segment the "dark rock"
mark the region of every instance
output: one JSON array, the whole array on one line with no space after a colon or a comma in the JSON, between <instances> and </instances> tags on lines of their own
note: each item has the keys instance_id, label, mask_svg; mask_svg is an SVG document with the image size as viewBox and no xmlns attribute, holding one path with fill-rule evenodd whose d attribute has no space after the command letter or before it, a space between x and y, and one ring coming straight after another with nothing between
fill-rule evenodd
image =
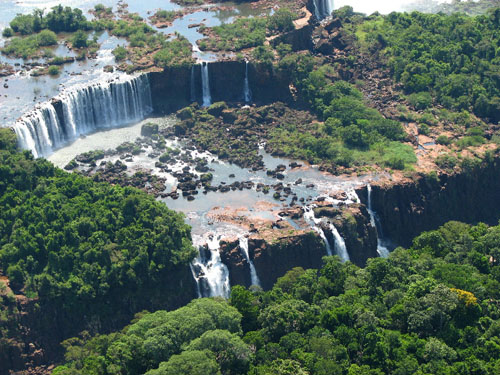
<instances>
[{"instance_id":1,"label":"dark rock","mask_svg":"<svg viewBox=\"0 0 500 375\"><path fill-rule=\"evenodd\" d=\"M141 136L148 137L150 137L154 135L157 135L159 131L159 128L158 124L151 123L147 123L141 126Z\"/></svg>"},{"instance_id":2,"label":"dark rock","mask_svg":"<svg viewBox=\"0 0 500 375\"><path fill-rule=\"evenodd\" d=\"M295 267L312 268L319 268L322 263L322 257L326 255L326 251L323 241L318 236L311 232L299 235L281 238L276 241L269 243L261 239L249 238L249 252L254 264L264 290L270 289L279 277L283 276L286 272Z\"/></svg>"}]
</instances>

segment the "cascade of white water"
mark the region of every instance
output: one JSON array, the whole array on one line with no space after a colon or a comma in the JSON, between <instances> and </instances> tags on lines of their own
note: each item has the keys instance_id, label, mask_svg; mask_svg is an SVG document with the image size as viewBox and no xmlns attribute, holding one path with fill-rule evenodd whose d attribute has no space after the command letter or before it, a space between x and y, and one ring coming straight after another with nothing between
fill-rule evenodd
<instances>
[{"instance_id":1,"label":"cascade of white water","mask_svg":"<svg viewBox=\"0 0 500 375\"><path fill-rule=\"evenodd\" d=\"M200 296L205 297L211 297L220 296L225 298L229 298L230 293L229 272L225 264L222 263L219 251L220 247L219 240L216 235L210 235L207 239L207 244L210 254L210 258L206 259L201 253L193 262L193 268L198 268L200 271L198 276L194 270L193 275L196 281ZM202 281L203 280L206 284L206 289L199 286Z\"/></svg>"},{"instance_id":2,"label":"cascade of white water","mask_svg":"<svg viewBox=\"0 0 500 375\"><path fill-rule=\"evenodd\" d=\"M142 120L152 112L152 101L149 80L146 74L118 82L102 82L64 92L59 95L51 102L47 102L18 120L14 126L21 147L31 150L35 157L46 156L56 149L74 140L78 137L101 129L117 127ZM60 103L62 113L57 113L53 103Z\"/></svg>"},{"instance_id":3,"label":"cascade of white water","mask_svg":"<svg viewBox=\"0 0 500 375\"><path fill-rule=\"evenodd\" d=\"M247 61L245 61L245 70L244 89L244 100L246 103L250 103L252 100L252 93L249 85L248 70L249 62Z\"/></svg>"},{"instance_id":4,"label":"cascade of white water","mask_svg":"<svg viewBox=\"0 0 500 375\"><path fill-rule=\"evenodd\" d=\"M261 286L260 285L260 281L257 274L255 267L252 260L250 259L248 245L248 240L249 239L244 236L240 236L242 237L239 237L239 246L249 264L250 270L251 281L251 285Z\"/></svg>"},{"instance_id":5,"label":"cascade of white water","mask_svg":"<svg viewBox=\"0 0 500 375\"><path fill-rule=\"evenodd\" d=\"M322 221L321 220L316 218L314 212L314 208L318 207L314 204L310 204L312 205L305 206L304 209L304 215L303 215L305 220L311 227L314 231L318 233L323 240L324 241L326 250L328 255L330 256L332 255L332 251L329 243L322 229L318 224Z\"/></svg>"},{"instance_id":6,"label":"cascade of white water","mask_svg":"<svg viewBox=\"0 0 500 375\"><path fill-rule=\"evenodd\" d=\"M360 199L355 190L353 189L346 192L349 200L355 203L361 203Z\"/></svg>"},{"instance_id":7,"label":"cascade of white water","mask_svg":"<svg viewBox=\"0 0 500 375\"><path fill-rule=\"evenodd\" d=\"M14 129L17 135L18 141L21 148L32 150L34 157L39 157L51 153L53 149L63 141L64 137L56 111L51 103L44 103L33 111L16 122Z\"/></svg>"},{"instance_id":8,"label":"cascade of white water","mask_svg":"<svg viewBox=\"0 0 500 375\"><path fill-rule=\"evenodd\" d=\"M325 18L329 17L334 9L334 0L314 0L314 11L315 15L318 20L322 20Z\"/></svg>"},{"instance_id":9,"label":"cascade of white water","mask_svg":"<svg viewBox=\"0 0 500 375\"><path fill-rule=\"evenodd\" d=\"M196 95L195 76L195 65L193 65L191 69L190 88L191 103L196 101Z\"/></svg>"},{"instance_id":10,"label":"cascade of white water","mask_svg":"<svg viewBox=\"0 0 500 375\"><path fill-rule=\"evenodd\" d=\"M203 99L203 104L201 104L205 107L210 106L212 103L211 95L210 90L209 75L208 64L205 62L203 62L201 68L202 87Z\"/></svg>"},{"instance_id":11,"label":"cascade of white water","mask_svg":"<svg viewBox=\"0 0 500 375\"><path fill-rule=\"evenodd\" d=\"M348 254L345 242L344 240L336 228L333 224L330 224L330 229L334 238L335 242L334 246L336 255L340 257L343 262L351 260L350 259L349 254Z\"/></svg>"},{"instance_id":12,"label":"cascade of white water","mask_svg":"<svg viewBox=\"0 0 500 375\"><path fill-rule=\"evenodd\" d=\"M382 238L381 240L382 234L381 226L375 213L372 208L372 204L371 197L372 189L370 184L367 184L367 201L368 205L367 209L370 216L370 222L372 226L376 228L377 232L377 251L381 257L385 258L389 256L389 252L388 248L384 244Z\"/></svg>"},{"instance_id":13,"label":"cascade of white water","mask_svg":"<svg viewBox=\"0 0 500 375\"><path fill-rule=\"evenodd\" d=\"M197 292L197 296L198 298L202 298L202 295L200 286L200 282L199 278L196 273L195 269L192 263L190 265L191 272L194 279L196 283Z\"/></svg>"}]
</instances>

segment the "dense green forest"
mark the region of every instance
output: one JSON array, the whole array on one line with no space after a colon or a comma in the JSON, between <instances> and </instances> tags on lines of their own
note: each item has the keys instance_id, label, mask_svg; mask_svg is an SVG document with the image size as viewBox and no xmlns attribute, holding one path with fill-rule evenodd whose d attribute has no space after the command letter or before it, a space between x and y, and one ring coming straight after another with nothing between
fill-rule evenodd
<instances>
[{"instance_id":1,"label":"dense green forest","mask_svg":"<svg viewBox=\"0 0 500 375\"><path fill-rule=\"evenodd\" d=\"M131 315L148 304L169 305L169 298L156 299L154 295L160 287L168 289L173 277L191 262L196 253L191 243L190 227L185 224L183 216L170 210L163 204L139 190L95 183L90 179L60 170L44 159L34 160L30 152L17 152L15 134L9 129L0 129L0 268L8 278L12 289L32 298L37 297L41 305L83 320L93 317L104 322L121 315ZM2 329L8 326L8 316L2 313L0 321L0 346L8 341L9 332ZM11 297L2 294L4 303L0 310L10 309ZM150 300L143 299L147 295Z\"/></svg>"},{"instance_id":2,"label":"dense green forest","mask_svg":"<svg viewBox=\"0 0 500 375\"><path fill-rule=\"evenodd\" d=\"M473 112L480 117L489 119L497 123L500 119L500 32L500 8L494 8L484 15L472 17L457 13L450 15L417 13L392 13L387 16L376 16L360 23L356 29L356 35L362 47L372 54L378 54L380 61L389 67L395 80L401 82L406 93L410 95L419 95L424 98L430 94L435 102L449 109Z\"/></svg>"},{"instance_id":3,"label":"dense green forest","mask_svg":"<svg viewBox=\"0 0 500 375\"><path fill-rule=\"evenodd\" d=\"M424 233L415 238L410 249L396 249L388 259L370 259L365 269L361 269L349 262L343 263L336 257L326 257L320 270L295 268L279 279L272 290L264 292L233 286L230 301L203 299L194 301L187 306L172 312L160 311L139 315L135 321L120 332L83 339L75 338L66 341L66 364L57 368L53 374L191 374L253 374L257 375L338 374L399 374L437 375L460 374L498 374L500 368L500 226L490 227L483 224L472 226L457 222L449 222L437 230Z\"/></svg>"}]
</instances>

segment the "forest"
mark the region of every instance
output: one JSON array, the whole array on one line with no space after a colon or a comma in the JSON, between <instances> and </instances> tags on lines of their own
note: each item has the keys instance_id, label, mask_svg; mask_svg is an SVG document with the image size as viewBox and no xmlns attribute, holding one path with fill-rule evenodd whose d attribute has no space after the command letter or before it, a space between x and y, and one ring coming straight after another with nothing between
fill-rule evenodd
<instances>
[{"instance_id":1,"label":"forest","mask_svg":"<svg viewBox=\"0 0 500 375\"><path fill-rule=\"evenodd\" d=\"M41 309L48 307L67 319L84 323L94 318L109 325L146 307L160 308L171 302L168 298L158 298L160 286L167 290L178 272L189 265L196 253L191 242L190 227L185 224L183 215L169 210L166 206L139 190L96 183L90 179L58 169L45 159L34 159L30 151L18 152L16 135L9 129L0 129L0 262L0 267L10 282L10 286L17 295L20 291L31 299L37 297ZM8 323L12 317L5 312L16 306L11 296L1 293L0 348L8 346L10 337L15 335L16 327Z\"/></svg>"},{"instance_id":2,"label":"forest","mask_svg":"<svg viewBox=\"0 0 500 375\"><path fill-rule=\"evenodd\" d=\"M295 268L279 279L270 292L233 286L230 301L214 299L199 299L178 310L139 314L134 321L120 332L92 337L75 337L64 342L66 364L56 368L53 374L165 374L216 375L220 374L285 375L325 374L372 375L392 374L405 375L497 374L500 370L500 236L500 225L491 227L481 224L473 226L457 222L449 222L435 231L426 232L415 238L410 249L397 248L387 259L377 258L370 260L363 270L349 262L343 263L336 257L325 257L320 270Z\"/></svg>"},{"instance_id":3,"label":"forest","mask_svg":"<svg viewBox=\"0 0 500 375\"><path fill-rule=\"evenodd\" d=\"M472 17L457 13L451 15L437 14L426 14L417 12L407 13L392 13L386 16L375 16L359 24L354 30L361 47L371 54L375 54L381 63L390 68L393 78L402 84L407 95L431 96L435 103L458 112L463 111L472 112L478 116L496 122L500 121L500 35L497 31L500 27L500 8L493 8L483 15Z\"/></svg>"},{"instance_id":4,"label":"forest","mask_svg":"<svg viewBox=\"0 0 500 375\"><path fill-rule=\"evenodd\" d=\"M0 135L0 364L11 359L14 349L28 346L20 309L32 302L30 313L40 318L33 330L58 325L65 339L53 375L385 375L500 375L500 226L452 221L416 237L408 248L397 247L387 258L371 258L363 268L335 256L325 257L319 269L294 268L279 279L271 290L233 285L230 298L196 298L190 264L198 252L192 245L191 230L184 217L139 189L97 182L76 172L68 173L18 147L15 133L2 127ZM326 171L398 173L410 181L417 162L418 136L447 131L436 137L435 144L450 147L437 153L428 175L438 179L469 168L482 157L489 162L500 141L500 7L480 15L404 13L361 15L346 7L332 13L341 26L334 32L348 52L336 60L313 49L299 53L286 43L265 43L266 38L291 30L297 15L288 10L277 11L267 18L238 18L235 23L200 29L206 37L199 42L200 50L245 52L247 57L268 67L273 74L290 77L289 87L295 97L295 102L233 107L221 101L202 108L197 103L176 112L178 122L169 130L226 161L257 170L263 166L258 146L273 154L320 165ZM107 7L95 6L95 19L89 22L78 9L59 6L50 11L16 16L3 32L7 42L2 53L24 57L48 54L43 48L57 45L62 33L71 33L68 40L74 48L98 48L89 35L105 30L130 44L114 48L113 54L126 72L134 72L140 59L150 59L150 68L190 67L193 61L190 41L179 35L170 41L134 14L118 20ZM396 89L394 113L388 117L367 98L365 77L354 74L366 68L382 70ZM417 135L413 141L405 129L409 122L415 122ZM179 150L169 149L158 158L160 162ZM482 154L471 148L491 142ZM342 73L354 73L349 82L340 78ZM200 0L177 0L183 4L200 4ZM211 172L201 176L210 181Z\"/></svg>"}]
</instances>

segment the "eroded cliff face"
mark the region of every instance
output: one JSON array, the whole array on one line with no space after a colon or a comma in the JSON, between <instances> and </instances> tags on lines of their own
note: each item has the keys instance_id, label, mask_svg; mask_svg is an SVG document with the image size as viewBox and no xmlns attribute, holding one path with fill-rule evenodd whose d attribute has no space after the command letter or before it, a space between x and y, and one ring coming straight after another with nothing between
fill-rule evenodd
<instances>
[{"instance_id":1,"label":"eroded cliff face","mask_svg":"<svg viewBox=\"0 0 500 375\"><path fill-rule=\"evenodd\" d=\"M241 285L247 287L251 286L251 279L249 263L240 249L239 240L234 240L230 241L221 241L220 246L220 253L222 262L228 267L230 284L231 286L236 285ZM250 259L254 259L254 253L249 250L249 255Z\"/></svg>"},{"instance_id":2,"label":"eroded cliff face","mask_svg":"<svg viewBox=\"0 0 500 375\"><path fill-rule=\"evenodd\" d=\"M270 243L258 238L249 238L249 252L254 254L254 264L261 282L262 288L265 290L271 289L277 279L282 276L288 271L295 267L312 268L320 268L322 261L322 257L326 256L325 245L318 236L311 232L300 235L281 238L275 242Z\"/></svg>"},{"instance_id":3,"label":"eroded cliff face","mask_svg":"<svg viewBox=\"0 0 500 375\"><path fill-rule=\"evenodd\" d=\"M492 160L483 162L479 165L456 173L442 173L437 178L430 175L419 175L414 178L394 183L389 182L372 185L372 201L373 209L379 216L384 236L397 244L405 247L410 246L413 238L422 232L435 229L451 220L455 220L470 223L484 222L496 225L500 217L500 155L496 155ZM367 189L359 189L359 196L363 202L367 203Z\"/></svg>"},{"instance_id":4,"label":"eroded cliff face","mask_svg":"<svg viewBox=\"0 0 500 375\"><path fill-rule=\"evenodd\" d=\"M154 111L159 114L165 114L174 112L190 104L192 97L201 104L202 100L202 89L201 64L193 67L166 68L163 72L154 72L148 73L151 88ZM265 104L277 101L292 103L294 99L290 90L290 76L275 70L272 65L251 63L248 67L248 76L250 89L252 93L252 103ZM245 62L234 61L208 62L210 90L212 102L224 101L232 103L237 102L244 102L244 83L246 71Z\"/></svg>"},{"instance_id":5,"label":"eroded cliff face","mask_svg":"<svg viewBox=\"0 0 500 375\"><path fill-rule=\"evenodd\" d=\"M251 236L248 241L249 256L254 265L262 287L265 291L271 289L277 279L294 267L313 268L321 267L322 257L327 255L325 250L325 246L321 238L312 232L307 231L297 234L279 238L272 240L266 240L256 235ZM235 241L221 242L221 258L228 268L230 273L230 280L231 286L240 285L247 287L251 285L250 269L248 261L243 256L239 247L239 241Z\"/></svg>"},{"instance_id":6,"label":"eroded cliff face","mask_svg":"<svg viewBox=\"0 0 500 375\"><path fill-rule=\"evenodd\" d=\"M161 309L175 309L185 305L196 297L196 285L188 265L171 270L168 278L162 288L153 285L140 287L129 285L128 288L137 288L137 298L119 302L109 300L109 311L100 311L100 317L96 315L89 315L83 316L77 313L54 308L50 300L46 300L42 303L38 298L28 298L23 295L16 295L12 302L15 313L9 316L9 320L16 335L12 335L10 344L4 348L8 353L3 353L0 345L0 374L7 374L11 371L21 371L21 373L50 373L52 366L48 363L56 363L62 360L63 348L60 343L64 340L79 335L83 330L92 335L99 333L107 333L118 330L130 322L136 313L144 310L153 311ZM115 306L122 306L125 302L129 308L117 310Z\"/></svg>"}]
</instances>

